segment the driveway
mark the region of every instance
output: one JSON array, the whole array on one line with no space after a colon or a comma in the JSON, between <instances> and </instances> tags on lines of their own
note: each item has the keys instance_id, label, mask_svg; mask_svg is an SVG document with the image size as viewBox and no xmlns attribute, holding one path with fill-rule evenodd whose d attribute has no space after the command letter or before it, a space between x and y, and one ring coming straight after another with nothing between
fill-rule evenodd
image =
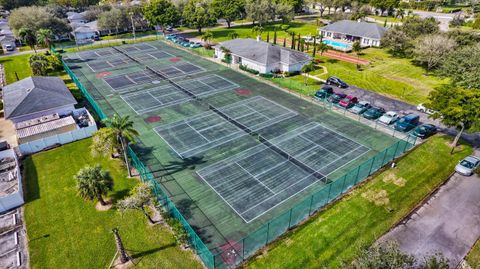
<instances>
[{"instance_id":1,"label":"driveway","mask_svg":"<svg viewBox=\"0 0 480 269\"><path fill-rule=\"evenodd\" d=\"M392 240L397 241L401 250L407 253L414 255L418 260L422 260L425 256L434 254L440 252L450 261L451 268L455 268L459 264L469 251L480 235L480 177L476 176L467 177L455 174L423 205L409 216L400 224L391 231L378 240L380 244Z\"/></svg>"}]
</instances>

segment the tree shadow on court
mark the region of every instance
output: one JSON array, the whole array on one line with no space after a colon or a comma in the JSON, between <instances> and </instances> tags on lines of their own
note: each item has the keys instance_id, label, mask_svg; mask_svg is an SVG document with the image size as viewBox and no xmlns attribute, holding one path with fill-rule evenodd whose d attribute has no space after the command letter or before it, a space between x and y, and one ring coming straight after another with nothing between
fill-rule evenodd
<instances>
[{"instance_id":1,"label":"tree shadow on court","mask_svg":"<svg viewBox=\"0 0 480 269\"><path fill-rule=\"evenodd\" d=\"M183 213L181 214L186 218L188 219L192 217L192 206L195 207L197 207L191 199L183 199L177 202L176 201L176 206L179 211Z\"/></svg>"},{"instance_id":2,"label":"tree shadow on court","mask_svg":"<svg viewBox=\"0 0 480 269\"><path fill-rule=\"evenodd\" d=\"M163 168L164 176L166 176L174 174L181 171L189 169L189 170L193 170L197 167L196 166L207 162L202 155L199 157L195 156L194 157L186 158L179 161L171 161L166 165Z\"/></svg>"}]
</instances>

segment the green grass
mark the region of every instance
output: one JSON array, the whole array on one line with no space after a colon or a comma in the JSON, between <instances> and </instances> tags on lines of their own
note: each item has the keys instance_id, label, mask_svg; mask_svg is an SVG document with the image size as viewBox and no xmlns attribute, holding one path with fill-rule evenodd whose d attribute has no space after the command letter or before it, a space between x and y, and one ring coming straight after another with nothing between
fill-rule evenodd
<instances>
[{"instance_id":1,"label":"green grass","mask_svg":"<svg viewBox=\"0 0 480 269\"><path fill-rule=\"evenodd\" d=\"M253 259L246 267L251 268L316 268L320 266L326 268L340 268L342 261L352 260L363 247L368 247L395 224L408 214L412 209L439 185L446 180L459 160L472 152L472 148L464 145L462 149L451 155L447 144L452 138L441 136L435 136L411 152L398 162L394 170L389 169L381 172L343 198L312 218L303 225L289 233L282 239L274 243L259 256ZM388 200L376 200L387 204L377 205L362 196L370 197L381 191L386 191ZM404 183L403 186L392 183L392 179L397 179L397 183Z\"/></svg>"},{"instance_id":2,"label":"green grass","mask_svg":"<svg viewBox=\"0 0 480 269\"><path fill-rule=\"evenodd\" d=\"M480 240L477 240L477 241L466 257L466 261L467 261L471 268L480 268Z\"/></svg>"},{"instance_id":3,"label":"green grass","mask_svg":"<svg viewBox=\"0 0 480 269\"><path fill-rule=\"evenodd\" d=\"M28 157L24 163L24 177L26 190L25 218L29 241L30 268L106 268L115 254L114 240L111 231L113 227L118 227L125 246L135 258L136 268L203 268L190 252L181 250L175 243L174 237L168 229L161 225L151 226L147 223L146 219L140 212L130 212L122 215L114 209L103 212L95 211L95 203L85 201L78 196L73 176L84 166L100 163L104 169L109 170L114 180L114 190L107 195L115 201L127 195L138 180L126 177L126 172L118 161L102 158L95 159L91 157L89 149L91 140L87 139Z\"/></svg>"},{"instance_id":4,"label":"green grass","mask_svg":"<svg viewBox=\"0 0 480 269\"><path fill-rule=\"evenodd\" d=\"M32 72L28 63L28 59L33 54L22 54L20 55L8 56L0 58L0 64L4 65L6 78L6 84L10 84L17 81L16 73L18 75L18 79L22 79L31 76Z\"/></svg>"},{"instance_id":5,"label":"green grass","mask_svg":"<svg viewBox=\"0 0 480 269\"><path fill-rule=\"evenodd\" d=\"M234 26L230 28L220 28L212 29L214 41L219 42L224 41L230 39L228 35L233 32L237 32L240 38L255 38L255 35L252 30L253 25L249 24L247 25ZM314 35L318 32L317 28L319 27L314 24L299 22L294 21L294 22L289 23L290 27L287 31L292 31L303 36L308 35ZM263 26L264 30L262 37L263 40L266 40L267 32L270 32L270 42L273 42L274 27L280 28L281 23L270 23ZM286 32L279 29L277 32L277 44L282 44L284 37L291 37ZM202 34L199 34L198 32L194 32L189 34L190 37L201 37Z\"/></svg>"},{"instance_id":6,"label":"green grass","mask_svg":"<svg viewBox=\"0 0 480 269\"><path fill-rule=\"evenodd\" d=\"M327 67L328 73L318 77L324 79L330 76L337 76L341 78L349 84L385 95L400 100L413 104L421 103L426 101L429 93L435 88L443 84L448 83L448 79L443 79L433 75L426 75L424 68L413 64L411 59L391 57L385 50L377 48L370 48L364 50L361 57L370 61L370 64L362 67L361 71L358 71L355 64L345 62L321 57L324 62L319 65ZM318 69L310 74L313 75L322 73L323 69Z\"/></svg>"}]
</instances>

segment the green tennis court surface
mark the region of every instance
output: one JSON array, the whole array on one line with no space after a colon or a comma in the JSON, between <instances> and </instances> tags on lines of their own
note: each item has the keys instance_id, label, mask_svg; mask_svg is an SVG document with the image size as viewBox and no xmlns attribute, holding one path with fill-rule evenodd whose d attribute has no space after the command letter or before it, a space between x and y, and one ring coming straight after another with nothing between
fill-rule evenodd
<instances>
[{"instance_id":1,"label":"green tennis court surface","mask_svg":"<svg viewBox=\"0 0 480 269\"><path fill-rule=\"evenodd\" d=\"M270 221L286 216L289 210L311 196L310 208L321 206L353 185L407 148L397 149L399 140L305 100L230 69L158 41L65 54L64 60L108 117L115 113L131 116L140 135L133 149L142 162L146 164L175 205L214 255L215 267L228 267L238 263L238 256L245 257L286 230L278 228L267 236L267 240L245 242L245 238L260 238L256 234ZM366 167L358 166L382 152L384 157L375 159ZM301 217L290 213L288 226ZM328 197L318 197L319 192L327 193L326 186L328 190ZM336 187L331 187L340 177L343 181ZM231 242L244 242L241 247Z\"/></svg>"}]
</instances>

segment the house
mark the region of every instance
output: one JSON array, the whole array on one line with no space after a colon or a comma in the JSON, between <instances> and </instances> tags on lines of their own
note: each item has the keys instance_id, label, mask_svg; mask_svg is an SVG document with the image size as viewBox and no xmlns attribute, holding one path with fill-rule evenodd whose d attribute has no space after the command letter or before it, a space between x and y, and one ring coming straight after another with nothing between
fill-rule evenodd
<instances>
[{"instance_id":1,"label":"house","mask_svg":"<svg viewBox=\"0 0 480 269\"><path fill-rule=\"evenodd\" d=\"M320 28L320 33L323 37L322 43L323 42L335 48L346 49L344 48L351 47L352 42L359 41L362 47L379 47L381 44L381 39L387 30L386 28L374 23L352 21L350 20L341 20Z\"/></svg>"},{"instance_id":2,"label":"house","mask_svg":"<svg viewBox=\"0 0 480 269\"><path fill-rule=\"evenodd\" d=\"M7 149L0 152L0 213L4 212L22 205L24 203L23 196L22 180L19 163L15 153L13 149Z\"/></svg>"},{"instance_id":3,"label":"house","mask_svg":"<svg viewBox=\"0 0 480 269\"><path fill-rule=\"evenodd\" d=\"M80 12L82 13L74 12L67 12L67 20L71 23L86 23L87 21L84 16L86 12Z\"/></svg>"},{"instance_id":4,"label":"house","mask_svg":"<svg viewBox=\"0 0 480 269\"><path fill-rule=\"evenodd\" d=\"M3 87L4 109L5 118L14 122L19 151L23 154L30 154L60 144L64 144L91 136L97 129L96 123L88 111L84 108L75 109L76 101L62 80L57 77L30 77Z\"/></svg>"},{"instance_id":5,"label":"house","mask_svg":"<svg viewBox=\"0 0 480 269\"><path fill-rule=\"evenodd\" d=\"M259 40L249 39L235 39L223 42L222 42L215 46L215 57L221 59L225 58L225 49L228 49L232 57L232 63L239 64L262 73L289 72L296 72L300 71L304 65L310 63L312 59L308 54L279 46Z\"/></svg>"}]
</instances>

